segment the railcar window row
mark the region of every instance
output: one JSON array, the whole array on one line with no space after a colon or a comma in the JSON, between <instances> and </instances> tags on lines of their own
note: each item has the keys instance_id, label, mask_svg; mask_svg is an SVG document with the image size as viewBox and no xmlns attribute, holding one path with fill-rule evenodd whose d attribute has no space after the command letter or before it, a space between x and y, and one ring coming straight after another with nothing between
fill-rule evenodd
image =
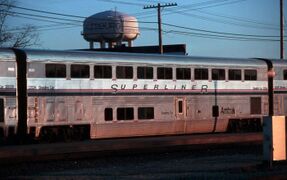
<instances>
[{"instance_id":1,"label":"railcar window row","mask_svg":"<svg viewBox=\"0 0 287 180\"><path fill-rule=\"evenodd\" d=\"M191 68L175 68L175 74L173 74L173 67L159 67L155 68L150 66L137 66L136 69L136 73L135 75L137 79L149 79L172 80L174 75L176 80L192 80L192 73L195 80L209 80L209 76L211 80L225 80L227 79L231 81L245 80L246 81L257 81L257 70L253 69L243 69L245 70L238 69L228 69L212 68L210 72L208 68L193 68L193 72ZM134 79L134 70L133 66L115 66L115 76L113 76L113 70L112 66L108 65L96 65L92 67L94 71L93 77L96 79L112 79L112 77L119 79ZM66 64L46 64L46 77L55 78L66 78ZM72 64L70 68L71 78L90 78L90 66L88 65ZM287 70L284 70L284 79L287 79ZM156 70L156 78L155 76L154 70ZM241 76L243 72L244 76Z\"/></svg>"},{"instance_id":2,"label":"railcar window row","mask_svg":"<svg viewBox=\"0 0 287 180\"><path fill-rule=\"evenodd\" d=\"M132 107L121 107L116 109L116 120L134 120L134 108ZM154 107L139 107L137 110L138 116L138 120L149 120L154 119ZM105 108L104 115L105 122L106 121L112 121L113 119L113 109L111 108Z\"/></svg>"}]
</instances>

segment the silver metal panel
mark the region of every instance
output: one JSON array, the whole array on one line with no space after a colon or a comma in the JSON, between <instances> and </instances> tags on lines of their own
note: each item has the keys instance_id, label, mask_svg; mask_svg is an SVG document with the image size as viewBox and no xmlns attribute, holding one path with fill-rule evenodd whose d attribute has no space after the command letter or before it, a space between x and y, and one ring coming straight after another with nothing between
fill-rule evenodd
<instances>
[{"instance_id":1,"label":"silver metal panel","mask_svg":"<svg viewBox=\"0 0 287 180\"><path fill-rule=\"evenodd\" d=\"M16 57L13 51L11 50L13 49L4 48L0 48L0 61L9 61L16 62Z\"/></svg>"},{"instance_id":2,"label":"silver metal panel","mask_svg":"<svg viewBox=\"0 0 287 180\"><path fill-rule=\"evenodd\" d=\"M255 59L218 58L204 57L179 56L173 55L163 55L147 54L125 53L100 52L82 51L60 51L30 50L26 50L28 62L35 62L56 63L54 62L63 63L67 62L78 63L89 63L108 64L112 63L119 64L125 64L129 65L132 63L142 64L163 65L181 65L183 66L188 65L192 65L200 67L216 66L220 66L224 67L228 65L232 67L239 67L243 66L248 67L264 67L267 65L263 61Z\"/></svg>"}]
</instances>

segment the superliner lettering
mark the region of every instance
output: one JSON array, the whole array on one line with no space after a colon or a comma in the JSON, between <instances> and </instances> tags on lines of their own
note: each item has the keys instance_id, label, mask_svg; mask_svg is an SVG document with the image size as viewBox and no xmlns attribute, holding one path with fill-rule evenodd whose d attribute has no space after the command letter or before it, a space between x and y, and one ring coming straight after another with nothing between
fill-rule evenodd
<instances>
[{"instance_id":1,"label":"superliner lettering","mask_svg":"<svg viewBox=\"0 0 287 180\"><path fill-rule=\"evenodd\" d=\"M203 85L199 86L195 85L191 85L191 86L192 87L188 88L187 85L183 85L179 86L175 85L167 86L169 85L158 85L160 84L151 85L145 84L141 87L140 88L137 84L133 84L130 88L125 84L112 84L111 87L111 89L115 90L113 91L116 92L119 90L131 89L134 90L187 90L187 89L193 90L200 89L202 93L203 92L207 92L208 86L209 85Z\"/></svg>"}]
</instances>

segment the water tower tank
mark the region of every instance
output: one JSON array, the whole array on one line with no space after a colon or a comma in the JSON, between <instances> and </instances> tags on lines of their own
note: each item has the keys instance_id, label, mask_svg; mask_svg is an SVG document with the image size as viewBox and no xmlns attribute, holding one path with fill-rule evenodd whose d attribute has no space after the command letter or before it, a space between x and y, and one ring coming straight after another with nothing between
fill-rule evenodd
<instances>
[{"instance_id":1,"label":"water tower tank","mask_svg":"<svg viewBox=\"0 0 287 180\"><path fill-rule=\"evenodd\" d=\"M89 17L84 20L83 32L83 36L85 40L89 41L92 49L93 45L90 43L96 42L101 42L101 48L105 48L105 42L108 42L110 47L113 46L114 43L121 44L122 41L128 41L130 47L132 40L136 39L139 34L138 22L136 18L120 12L114 11L105 11L100 13L95 14Z\"/></svg>"}]
</instances>

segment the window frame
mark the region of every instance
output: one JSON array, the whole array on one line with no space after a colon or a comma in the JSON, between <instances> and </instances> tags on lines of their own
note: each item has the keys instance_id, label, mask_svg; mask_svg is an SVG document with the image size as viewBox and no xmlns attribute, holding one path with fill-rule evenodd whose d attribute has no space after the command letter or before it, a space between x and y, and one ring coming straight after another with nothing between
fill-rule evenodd
<instances>
[{"instance_id":1,"label":"window frame","mask_svg":"<svg viewBox=\"0 0 287 180\"><path fill-rule=\"evenodd\" d=\"M212 69L211 70L211 79L214 80L222 81L226 80L226 73L225 69L218 68L214 68ZM216 71L218 72L215 72Z\"/></svg>"},{"instance_id":2,"label":"window frame","mask_svg":"<svg viewBox=\"0 0 287 180\"><path fill-rule=\"evenodd\" d=\"M138 107L138 120L150 120L154 119L155 115L154 111L154 107ZM151 110L152 108L152 112L148 112L146 111ZM152 115L150 118L149 113L152 113Z\"/></svg>"},{"instance_id":3,"label":"window frame","mask_svg":"<svg viewBox=\"0 0 287 180\"><path fill-rule=\"evenodd\" d=\"M244 69L244 81L257 81L258 77L257 74L257 70L255 69ZM247 73L245 73L249 71L250 72L255 72L255 79L250 78L246 78L247 76ZM252 77L252 75L250 75L247 77Z\"/></svg>"},{"instance_id":4,"label":"window frame","mask_svg":"<svg viewBox=\"0 0 287 180\"><path fill-rule=\"evenodd\" d=\"M48 63L46 64L45 65L45 77L48 78L67 78L67 65L62 63ZM54 76L46 75L48 74L47 69L48 69L47 67L49 66L54 66ZM62 74L63 72L63 75L59 76L59 74ZM62 67L62 69L60 68L58 67Z\"/></svg>"},{"instance_id":5,"label":"window frame","mask_svg":"<svg viewBox=\"0 0 287 180\"><path fill-rule=\"evenodd\" d=\"M194 80L209 80L209 72L208 68L194 68ZM200 70L200 78L197 72L198 71ZM202 75L207 75L206 79L205 76Z\"/></svg>"},{"instance_id":6,"label":"window frame","mask_svg":"<svg viewBox=\"0 0 287 180\"><path fill-rule=\"evenodd\" d=\"M176 68L176 80L191 80L191 70L190 68L186 68L178 67L180 68ZM179 69L180 70L184 70L181 72L182 73L181 75ZM179 77L180 76L182 77Z\"/></svg>"},{"instance_id":7,"label":"window frame","mask_svg":"<svg viewBox=\"0 0 287 180\"><path fill-rule=\"evenodd\" d=\"M173 68L171 67L157 67L157 79L164 80L172 80L173 78ZM171 72L168 72L169 71Z\"/></svg>"},{"instance_id":8,"label":"window frame","mask_svg":"<svg viewBox=\"0 0 287 180\"><path fill-rule=\"evenodd\" d=\"M241 81L242 79L242 70L240 69L228 69L228 80L231 81ZM233 77L237 77L238 73L237 76L235 72L233 76L231 76L231 71L238 71L240 75L239 74L240 79L236 78Z\"/></svg>"},{"instance_id":9,"label":"window frame","mask_svg":"<svg viewBox=\"0 0 287 180\"><path fill-rule=\"evenodd\" d=\"M90 66L87 64L71 64L70 67L70 76L71 78L84 79L89 79L90 77ZM78 73L76 77L75 74L72 73L76 73L75 72L79 72ZM88 72L88 74L84 74L83 76L83 72ZM72 69L74 68L78 66L78 71L77 70L77 69ZM85 69L86 68L88 69Z\"/></svg>"},{"instance_id":10,"label":"window frame","mask_svg":"<svg viewBox=\"0 0 287 180\"><path fill-rule=\"evenodd\" d=\"M133 66L126 66L122 65L124 66L116 66L116 78L119 79L133 79Z\"/></svg>"},{"instance_id":11,"label":"window frame","mask_svg":"<svg viewBox=\"0 0 287 180\"><path fill-rule=\"evenodd\" d=\"M93 67L94 71L94 75L93 75L95 79L112 79L112 66L110 65L94 65ZM101 73L99 73L100 77L96 77L96 74L99 72ZM100 72L99 69L95 69L98 67L100 68Z\"/></svg>"},{"instance_id":12,"label":"window frame","mask_svg":"<svg viewBox=\"0 0 287 180\"><path fill-rule=\"evenodd\" d=\"M183 104L183 99L179 99L177 102L177 109L178 107L177 112L179 114L183 114L183 107L184 109Z\"/></svg>"},{"instance_id":13,"label":"window frame","mask_svg":"<svg viewBox=\"0 0 287 180\"><path fill-rule=\"evenodd\" d=\"M152 79L155 77L153 77L154 73L153 67L149 66L138 66L137 69L137 79ZM138 74L142 71L138 69L144 69L143 72L144 76L143 74L144 77L138 77L142 74ZM147 78L147 74L151 75L152 76ZM149 69L150 70L152 71L148 73L147 73Z\"/></svg>"},{"instance_id":14,"label":"window frame","mask_svg":"<svg viewBox=\"0 0 287 180\"><path fill-rule=\"evenodd\" d=\"M104 114L104 120L107 121L113 121L113 108L111 108L107 107L106 109L105 107ZM110 113L112 114L107 114Z\"/></svg>"},{"instance_id":15,"label":"window frame","mask_svg":"<svg viewBox=\"0 0 287 180\"><path fill-rule=\"evenodd\" d=\"M118 107L117 110L117 117L116 115L117 119L117 120L128 121L134 120L135 115L134 110L134 108L132 107ZM128 110L133 110L131 111L132 113L132 117L129 117L127 113L130 113L126 111ZM119 115L121 115L120 113L124 114L123 115L123 117L119 118ZM121 110L123 110L123 112L118 112Z\"/></svg>"}]
</instances>

